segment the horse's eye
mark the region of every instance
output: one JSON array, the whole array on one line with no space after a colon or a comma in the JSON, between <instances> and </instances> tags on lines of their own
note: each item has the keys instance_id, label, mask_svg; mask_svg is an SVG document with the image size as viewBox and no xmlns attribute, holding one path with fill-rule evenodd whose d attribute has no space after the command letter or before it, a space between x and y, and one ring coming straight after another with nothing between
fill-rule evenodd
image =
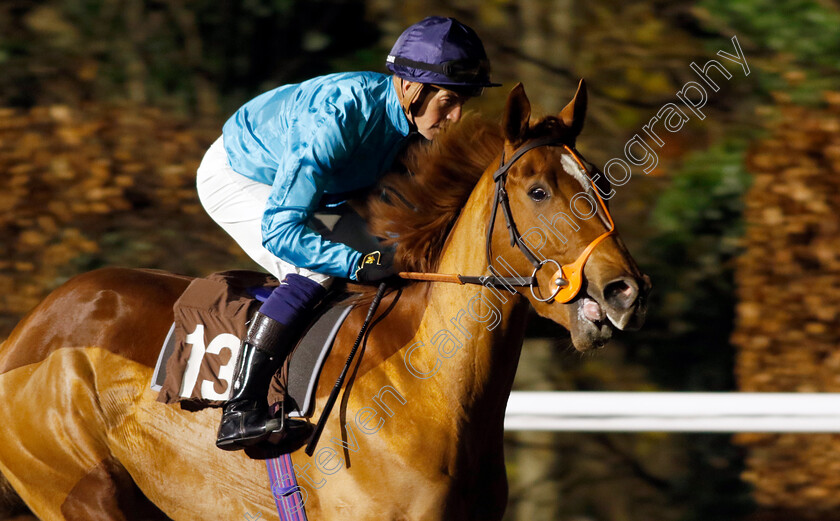
<instances>
[{"instance_id":1,"label":"horse's eye","mask_svg":"<svg viewBox=\"0 0 840 521\"><path fill-rule=\"evenodd\" d=\"M533 187L528 193L529 197L533 200L537 202L545 200L549 196L546 190L540 187Z\"/></svg>"}]
</instances>

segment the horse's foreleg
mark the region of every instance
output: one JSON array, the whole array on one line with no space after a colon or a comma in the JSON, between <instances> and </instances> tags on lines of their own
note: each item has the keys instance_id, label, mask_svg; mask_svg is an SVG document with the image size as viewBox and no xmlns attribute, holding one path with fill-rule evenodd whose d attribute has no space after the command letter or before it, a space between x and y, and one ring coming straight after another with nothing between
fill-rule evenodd
<instances>
[{"instance_id":1,"label":"horse's foreleg","mask_svg":"<svg viewBox=\"0 0 840 521\"><path fill-rule=\"evenodd\" d=\"M122 466L107 458L87 473L68 494L61 507L62 515L67 521L84 520L108 520L143 521L168 520L166 516L145 497Z\"/></svg>"},{"instance_id":2,"label":"horse's foreleg","mask_svg":"<svg viewBox=\"0 0 840 521\"><path fill-rule=\"evenodd\" d=\"M0 471L0 520L9 521L39 521L31 513L25 504L4 475Z\"/></svg>"}]
</instances>

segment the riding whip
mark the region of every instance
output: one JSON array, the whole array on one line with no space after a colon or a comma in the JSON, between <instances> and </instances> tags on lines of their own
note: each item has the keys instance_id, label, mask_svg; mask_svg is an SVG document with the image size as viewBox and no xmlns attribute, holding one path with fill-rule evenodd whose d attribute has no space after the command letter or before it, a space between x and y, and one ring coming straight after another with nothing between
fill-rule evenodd
<instances>
[{"instance_id":1,"label":"riding whip","mask_svg":"<svg viewBox=\"0 0 840 521\"><path fill-rule=\"evenodd\" d=\"M312 456L326 422L341 389L345 378L356 352L369 326L371 320L381 300L386 288L386 283L382 282L379 286L377 292L372 301L366 317L355 342L349 354L346 362L339 376L325 405L318 422L309 440L305 451L308 456Z\"/></svg>"}]
</instances>

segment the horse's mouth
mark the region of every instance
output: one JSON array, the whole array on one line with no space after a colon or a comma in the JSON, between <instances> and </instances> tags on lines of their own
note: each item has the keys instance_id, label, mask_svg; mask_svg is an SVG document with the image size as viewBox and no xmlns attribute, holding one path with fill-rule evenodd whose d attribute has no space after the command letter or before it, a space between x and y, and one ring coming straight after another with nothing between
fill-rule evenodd
<instances>
[{"instance_id":1,"label":"horse's mouth","mask_svg":"<svg viewBox=\"0 0 840 521\"><path fill-rule=\"evenodd\" d=\"M580 351L587 351L594 348L599 350L611 339L615 326L601 304L593 298L587 295L577 300L577 315L578 329L577 334L572 334L574 347Z\"/></svg>"}]
</instances>

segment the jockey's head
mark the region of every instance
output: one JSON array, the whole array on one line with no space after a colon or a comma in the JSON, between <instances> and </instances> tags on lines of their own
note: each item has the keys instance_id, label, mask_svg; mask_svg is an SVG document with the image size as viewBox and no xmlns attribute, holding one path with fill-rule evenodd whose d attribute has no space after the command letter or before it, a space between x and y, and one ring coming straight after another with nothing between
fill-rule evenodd
<instances>
[{"instance_id":1,"label":"jockey's head","mask_svg":"<svg viewBox=\"0 0 840 521\"><path fill-rule=\"evenodd\" d=\"M467 99L481 95L485 87L500 86L489 79L490 67L482 42L471 28L452 18L432 16L425 19L407 28L397 40L387 58L387 67L394 73L396 85L401 104L409 122L427 139L432 139L446 122L460 120L462 106Z\"/></svg>"}]
</instances>

